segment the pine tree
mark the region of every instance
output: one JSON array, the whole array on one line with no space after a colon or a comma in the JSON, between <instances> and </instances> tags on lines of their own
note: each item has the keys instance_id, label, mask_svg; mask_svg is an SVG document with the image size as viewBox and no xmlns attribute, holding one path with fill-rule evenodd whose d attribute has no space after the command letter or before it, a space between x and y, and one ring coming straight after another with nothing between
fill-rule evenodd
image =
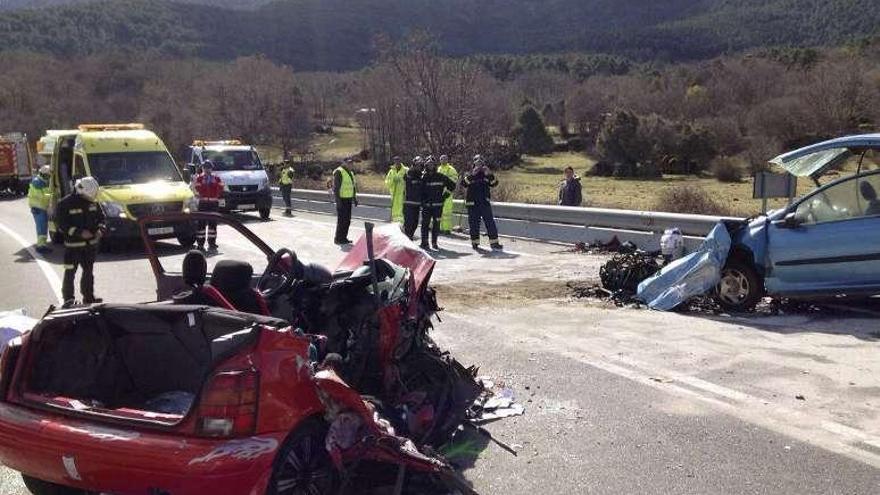
<instances>
[{"instance_id":1,"label":"pine tree","mask_svg":"<svg viewBox=\"0 0 880 495\"><path fill-rule=\"evenodd\" d=\"M553 150L554 142L547 130L543 120L540 115L533 107L529 106L522 113L519 118L519 125L516 131L516 137L519 148L522 153L537 155L541 155L549 153Z\"/></svg>"}]
</instances>

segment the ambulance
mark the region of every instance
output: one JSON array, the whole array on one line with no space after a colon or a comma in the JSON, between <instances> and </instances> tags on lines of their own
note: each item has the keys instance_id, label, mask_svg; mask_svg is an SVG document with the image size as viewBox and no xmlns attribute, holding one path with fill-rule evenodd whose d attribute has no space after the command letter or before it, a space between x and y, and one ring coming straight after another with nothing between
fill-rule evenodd
<instances>
[{"instance_id":1,"label":"ambulance","mask_svg":"<svg viewBox=\"0 0 880 495\"><path fill-rule=\"evenodd\" d=\"M87 176L95 177L100 186L98 200L107 218L108 240L140 237L137 221L140 217L194 211L196 207L194 196L186 180L162 140L141 124L84 124L71 131L53 131L41 140L41 150L51 149L50 208L50 235L53 242L62 243L64 234L58 230L53 217L55 206L60 199L72 192L76 179ZM190 222L184 222L177 225L163 225L148 229L148 235L158 239L175 239L184 247L191 247L195 241L195 232Z\"/></svg>"}]
</instances>

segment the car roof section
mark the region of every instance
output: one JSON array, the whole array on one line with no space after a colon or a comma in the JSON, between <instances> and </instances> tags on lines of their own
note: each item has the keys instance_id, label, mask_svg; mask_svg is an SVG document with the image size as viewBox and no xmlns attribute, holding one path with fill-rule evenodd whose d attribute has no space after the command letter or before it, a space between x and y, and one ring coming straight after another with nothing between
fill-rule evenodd
<instances>
[{"instance_id":1,"label":"car roof section","mask_svg":"<svg viewBox=\"0 0 880 495\"><path fill-rule=\"evenodd\" d=\"M880 133L873 134L851 135L822 142L798 149L775 157L769 162L780 166L793 175L800 177L810 177L817 178L833 166L843 160L851 154L853 149L873 148L880 149Z\"/></svg>"}]
</instances>

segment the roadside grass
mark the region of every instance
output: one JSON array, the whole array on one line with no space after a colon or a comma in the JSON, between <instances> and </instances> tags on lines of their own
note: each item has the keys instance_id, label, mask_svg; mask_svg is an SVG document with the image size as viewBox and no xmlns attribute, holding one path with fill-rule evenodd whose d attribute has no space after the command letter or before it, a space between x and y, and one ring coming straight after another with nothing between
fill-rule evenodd
<instances>
[{"instance_id":1,"label":"roadside grass","mask_svg":"<svg viewBox=\"0 0 880 495\"><path fill-rule=\"evenodd\" d=\"M737 183L723 183L710 176L693 176L667 175L659 179L617 179L605 177L593 177L586 174L596 161L582 153L561 152L543 156L524 156L523 162L510 170L495 172L501 184L495 195L497 200L535 204L555 204L558 185L562 178L564 167L571 166L581 178L584 191L584 206L619 209L642 210L663 210L662 205L658 205L658 197L667 189L680 186L687 186L701 190L725 208L727 215L748 216L760 213L761 201L752 199L752 181L749 177ZM359 129L352 127L336 127L334 135L316 135L311 148L319 160L333 160L359 153L362 144ZM381 194L386 193L383 174L371 172L368 161L356 165L359 192ZM813 185L805 180L800 180L797 195L803 195L813 189ZM768 207L772 209L785 206L785 199L768 201Z\"/></svg>"},{"instance_id":2,"label":"roadside grass","mask_svg":"<svg viewBox=\"0 0 880 495\"><path fill-rule=\"evenodd\" d=\"M359 153L362 149L362 138L360 130L355 127L333 127L333 134L313 134L309 146L311 154L310 159L321 161L336 161ZM282 152L279 146L261 145L256 147L263 161L267 163L278 163L282 161Z\"/></svg>"},{"instance_id":3,"label":"roadside grass","mask_svg":"<svg viewBox=\"0 0 880 495\"><path fill-rule=\"evenodd\" d=\"M311 145L311 149L315 155L316 159L322 161L330 161L337 160L357 154L362 150L363 146L361 131L357 128L353 127L333 127L333 134L315 134Z\"/></svg>"}]
</instances>

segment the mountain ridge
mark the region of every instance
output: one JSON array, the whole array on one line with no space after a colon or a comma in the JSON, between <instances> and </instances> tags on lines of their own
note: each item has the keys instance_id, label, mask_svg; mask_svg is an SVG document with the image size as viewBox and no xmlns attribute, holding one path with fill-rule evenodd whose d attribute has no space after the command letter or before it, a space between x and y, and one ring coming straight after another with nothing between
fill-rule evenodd
<instances>
[{"instance_id":1,"label":"mountain ridge","mask_svg":"<svg viewBox=\"0 0 880 495\"><path fill-rule=\"evenodd\" d=\"M444 51L453 57L481 54L605 53L639 60L682 61L702 59L739 51L778 45L811 46L839 44L880 34L880 9L873 8L873 0L658 0L646 3L641 0L255 0L245 1L225 0L0 0L0 31L0 47L69 56L91 55L114 50L147 51L170 57L196 57L219 61L258 53L301 70L351 70L365 66L373 59L372 40L380 33L398 38L413 30L426 28L436 35ZM50 3L66 4L42 9L9 10L26 2L32 7Z\"/></svg>"}]
</instances>

